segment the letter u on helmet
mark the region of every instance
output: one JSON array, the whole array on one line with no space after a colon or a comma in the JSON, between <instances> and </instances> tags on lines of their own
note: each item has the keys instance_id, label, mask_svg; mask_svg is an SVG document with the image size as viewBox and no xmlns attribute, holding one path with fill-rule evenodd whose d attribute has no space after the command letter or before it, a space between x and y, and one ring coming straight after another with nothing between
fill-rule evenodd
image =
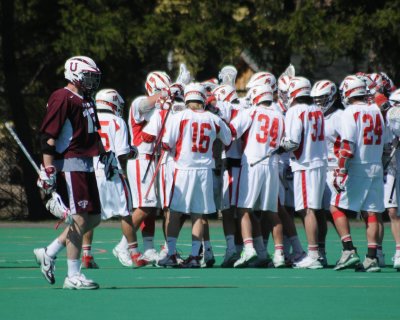
<instances>
[{"instance_id":1,"label":"letter u on helmet","mask_svg":"<svg viewBox=\"0 0 400 320\"><path fill-rule=\"evenodd\" d=\"M65 66L64 75L67 80L85 92L95 91L98 87L100 83L101 73L95 62L91 58L84 56L75 56L66 60Z\"/></svg>"},{"instance_id":2,"label":"letter u on helmet","mask_svg":"<svg viewBox=\"0 0 400 320\"><path fill-rule=\"evenodd\" d=\"M113 89L103 89L98 92L97 93L95 98L96 102L96 108L99 110L107 110L112 112L117 116L122 117L123 115L124 101L123 99L117 91Z\"/></svg>"},{"instance_id":3,"label":"letter u on helmet","mask_svg":"<svg viewBox=\"0 0 400 320\"><path fill-rule=\"evenodd\" d=\"M161 89L167 88L171 86L171 82L170 78L167 73L166 73L162 71L153 71L148 74L146 79L145 86L146 91L149 96L152 96L161 91Z\"/></svg>"}]
</instances>

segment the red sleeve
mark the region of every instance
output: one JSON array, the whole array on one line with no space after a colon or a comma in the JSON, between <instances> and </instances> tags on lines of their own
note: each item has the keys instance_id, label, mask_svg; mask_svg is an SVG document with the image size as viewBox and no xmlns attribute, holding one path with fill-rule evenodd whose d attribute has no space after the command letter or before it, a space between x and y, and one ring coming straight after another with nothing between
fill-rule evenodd
<instances>
[{"instance_id":1,"label":"red sleeve","mask_svg":"<svg viewBox=\"0 0 400 320\"><path fill-rule=\"evenodd\" d=\"M45 133L49 135L55 139L57 139L62 129L67 118L68 112L68 103L67 96L60 90L56 90L50 97L48 101L46 113L41 126L40 132Z\"/></svg>"}]
</instances>

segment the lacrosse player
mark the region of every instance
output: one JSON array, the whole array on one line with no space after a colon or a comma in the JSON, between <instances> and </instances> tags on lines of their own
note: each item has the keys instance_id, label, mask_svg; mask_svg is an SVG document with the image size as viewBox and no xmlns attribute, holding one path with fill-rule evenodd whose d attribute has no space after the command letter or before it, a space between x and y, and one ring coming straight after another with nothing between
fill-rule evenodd
<instances>
[{"instance_id":1,"label":"lacrosse player","mask_svg":"<svg viewBox=\"0 0 400 320\"><path fill-rule=\"evenodd\" d=\"M91 58L83 56L77 56L66 60L64 77L69 81L66 87L57 90L49 97L46 113L40 129L41 145L43 159L38 185L44 192L48 194L55 190L60 194L64 202L68 204L72 215L72 223L51 243L45 248L38 248L33 251L37 261L41 266L41 270L47 281L51 284L55 284L54 267L57 254L66 246L68 271L63 287L67 289L96 289L100 286L93 281L88 279L80 272L81 266L80 256L82 245L82 237L85 232L92 229L99 224L101 208L93 163L93 157L104 151L97 131L100 127L94 103L90 95L99 87L101 73L99 69Z\"/></svg>"}]
</instances>

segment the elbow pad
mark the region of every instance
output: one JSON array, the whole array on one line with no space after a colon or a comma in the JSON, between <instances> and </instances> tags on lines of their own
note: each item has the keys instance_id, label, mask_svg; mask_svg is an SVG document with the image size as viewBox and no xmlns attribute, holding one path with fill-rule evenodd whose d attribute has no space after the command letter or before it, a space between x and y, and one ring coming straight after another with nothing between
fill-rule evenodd
<instances>
[{"instance_id":1,"label":"elbow pad","mask_svg":"<svg viewBox=\"0 0 400 320\"><path fill-rule=\"evenodd\" d=\"M52 155L53 157L56 153L56 147L48 144L48 140L52 138L51 136L45 133L42 133L40 137L40 141L41 151L43 154Z\"/></svg>"}]
</instances>

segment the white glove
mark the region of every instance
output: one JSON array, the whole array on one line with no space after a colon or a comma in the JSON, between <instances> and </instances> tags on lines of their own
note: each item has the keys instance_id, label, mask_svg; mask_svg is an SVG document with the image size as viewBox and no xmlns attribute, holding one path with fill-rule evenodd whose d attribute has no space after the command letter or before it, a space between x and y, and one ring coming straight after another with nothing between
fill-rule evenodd
<instances>
[{"instance_id":1,"label":"white glove","mask_svg":"<svg viewBox=\"0 0 400 320\"><path fill-rule=\"evenodd\" d=\"M44 191L45 194L51 194L56 188L56 177L57 171L56 173L56 168L53 166L44 167L42 164L40 167L40 171L39 178L37 182L37 186Z\"/></svg>"},{"instance_id":2,"label":"white glove","mask_svg":"<svg viewBox=\"0 0 400 320\"><path fill-rule=\"evenodd\" d=\"M71 215L70 214L70 208L66 207L61 198L56 192L53 192L51 198L47 201L46 205L46 209L52 214L56 217L63 220L68 224L71 224L73 219Z\"/></svg>"}]
</instances>

